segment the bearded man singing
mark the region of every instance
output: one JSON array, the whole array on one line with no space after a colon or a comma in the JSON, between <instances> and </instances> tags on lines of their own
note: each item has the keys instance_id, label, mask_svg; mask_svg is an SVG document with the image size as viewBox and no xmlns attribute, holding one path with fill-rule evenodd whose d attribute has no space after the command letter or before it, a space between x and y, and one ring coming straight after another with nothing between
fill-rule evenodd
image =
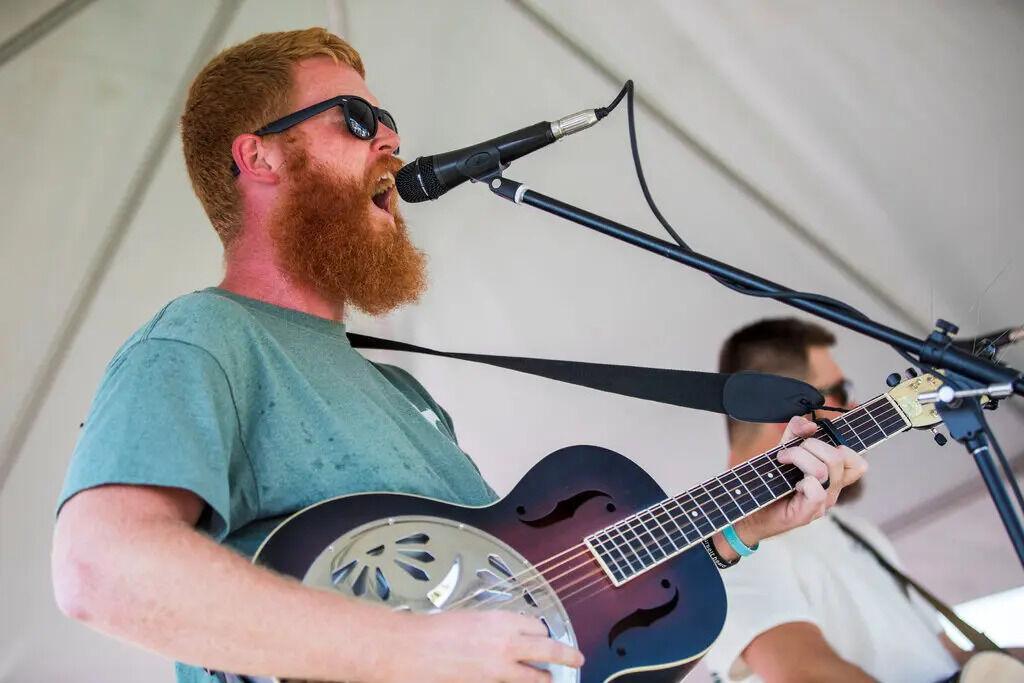
<instances>
[{"instance_id":1,"label":"bearded man singing","mask_svg":"<svg viewBox=\"0 0 1024 683\"><path fill-rule=\"evenodd\" d=\"M431 615L402 613L305 586L251 564L248 558L283 516L326 498L366 491L397 491L469 505L489 504L497 497L457 444L451 419L416 380L398 368L368 362L348 345L343 319L351 307L377 315L414 301L425 287L424 256L410 242L393 191L399 141L396 122L367 89L361 57L349 44L320 28L257 36L216 56L193 81L182 120L183 147L192 184L224 246L226 271L221 284L172 300L122 346L107 368L71 461L59 503L53 554L53 581L58 604L67 615L111 635L178 660L178 681L214 681L210 670L302 679L418 683L545 681L549 675L525 662L581 666L582 653L548 638L540 620L506 612L454 611ZM860 456L810 440L782 455L809 474L795 496L763 509L736 527L747 545L817 518L865 468ZM737 556L720 534L713 543L726 561ZM789 433L807 435L815 425L795 420ZM828 495L819 482L832 477Z\"/></svg>"}]
</instances>

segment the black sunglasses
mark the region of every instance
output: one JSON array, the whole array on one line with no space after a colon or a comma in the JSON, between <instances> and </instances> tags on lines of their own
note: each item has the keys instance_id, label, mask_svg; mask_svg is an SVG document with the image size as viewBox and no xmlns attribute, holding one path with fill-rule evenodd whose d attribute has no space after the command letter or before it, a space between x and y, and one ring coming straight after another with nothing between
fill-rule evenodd
<instances>
[{"instance_id":1,"label":"black sunglasses","mask_svg":"<svg viewBox=\"0 0 1024 683\"><path fill-rule=\"evenodd\" d=\"M843 379L830 386L817 388L818 390L825 398L832 397L836 399L839 407L843 407L849 404L852 385L849 379Z\"/></svg>"},{"instance_id":2,"label":"black sunglasses","mask_svg":"<svg viewBox=\"0 0 1024 683\"><path fill-rule=\"evenodd\" d=\"M378 120L397 134L397 126L392 115L384 109L374 106L359 96L337 96L302 109L274 121L262 127L252 134L260 136L282 132L318 114L337 106L342 110L348 130L356 137L363 140L370 140L377 136ZM236 163L232 160L232 174L236 176L240 173ZM394 153L398 153L397 148Z\"/></svg>"}]
</instances>

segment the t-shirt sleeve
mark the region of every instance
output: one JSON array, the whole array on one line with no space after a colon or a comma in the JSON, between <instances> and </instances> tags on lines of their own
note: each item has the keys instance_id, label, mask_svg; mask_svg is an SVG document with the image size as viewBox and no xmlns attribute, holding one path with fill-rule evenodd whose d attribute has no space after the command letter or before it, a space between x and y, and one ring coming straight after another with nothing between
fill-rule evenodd
<instances>
[{"instance_id":1,"label":"t-shirt sleeve","mask_svg":"<svg viewBox=\"0 0 1024 683\"><path fill-rule=\"evenodd\" d=\"M213 514L204 524L213 537L221 538L232 525L232 495L229 485L233 457L240 449L237 416L227 376L214 357L200 347L174 340L148 339L132 344L115 357L102 380L74 450L57 508L80 491L107 484L155 485L190 490L207 503Z\"/></svg>"},{"instance_id":2,"label":"t-shirt sleeve","mask_svg":"<svg viewBox=\"0 0 1024 683\"><path fill-rule=\"evenodd\" d=\"M787 545L775 540L763 541L757 553L740 561L736 566L723 570L722 575L727 590L728 608L726 621L722 631L706 657L706 663L724 681L740 681L753 673L740 655L755 637L778 625L794 622L817 623L807 598L796 579L793 557Z\"/></svg>"}]
</instances>

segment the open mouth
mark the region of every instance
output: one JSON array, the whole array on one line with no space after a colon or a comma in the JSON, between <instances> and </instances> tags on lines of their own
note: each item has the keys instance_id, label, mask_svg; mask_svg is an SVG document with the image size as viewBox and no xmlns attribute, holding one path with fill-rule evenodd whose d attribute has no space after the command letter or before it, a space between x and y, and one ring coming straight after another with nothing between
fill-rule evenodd
<instances>
[{"instance_id":1,"label":"open mouth","mask_svg":"<svg viewBox=\"0 0 1024 683\"><path fill-rule=\"evenodd\" d=\"M391 215L391 204L395 183L394 176L390 173L385 173L378 178L371 196L371 200L377 208Z\"/></svg>"}]
</instances>

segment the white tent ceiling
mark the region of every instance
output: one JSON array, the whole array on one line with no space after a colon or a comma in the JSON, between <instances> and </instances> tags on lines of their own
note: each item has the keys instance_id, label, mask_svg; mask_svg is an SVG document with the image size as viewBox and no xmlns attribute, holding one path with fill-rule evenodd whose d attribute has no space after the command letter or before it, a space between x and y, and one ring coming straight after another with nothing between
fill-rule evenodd
<instances>
[{"instance_id":1,"label":"white tent ceiling","mask_svg":"<svg viewBox=\"0 0 1024 683\"><path fill-rule=\"evenodd\" d=\"M264 31L330 23L364 54L371 88L400 121L406 158L434 153L610 100L627 76L638 82L640 144L650 185L664 212L694 248L793 287L839 296L885 323L919 334L936 316L955 320L967 335L1022 321L1024 180L1024 8L1017 3L730 2L337 2L175 2L7 0L0 8L0 138L9 161L0 168L4 216L0 239L3 334L0 365L7 384L0 405L0 679L22 681L171 679L165 663L92 634L58 615L50 595L48 552L54 502L77 430L105 364L121 341L171 297L218 281L219 246L188 186L174 126L184 86L212 50ZM415 239L431 256L432 287L422 304L378 321L355 316L350 327L440 348L712 370L718 344L733 328L758 317L792 312L778 304L739 297L699 274L547 216L496 200L482 187L465 187L436 203L406 207ZM536 458L571 442L603 444L638 461L672 492L723 469L725 445L721 418L616 397L454 361L387 356L414 371L454 415L463 444L498 491L507 490ZM915 576L953 602L1021 584L1022 575L972 461L954 444L941 449L917 432L873 453L867 493L857 510L888 527ZM629 159L624 110L600 126L517 163L508 174L532 187L664 237L642 201ZM841 331L837 354L863 399L884 389L883 376L906 365L888 349ZM1024 411L1007 404L992 420L1009 457L1024 461ZM1020 368L1024 354L1016 349L1005 357Z\"/></svg>"}]
</instances>

